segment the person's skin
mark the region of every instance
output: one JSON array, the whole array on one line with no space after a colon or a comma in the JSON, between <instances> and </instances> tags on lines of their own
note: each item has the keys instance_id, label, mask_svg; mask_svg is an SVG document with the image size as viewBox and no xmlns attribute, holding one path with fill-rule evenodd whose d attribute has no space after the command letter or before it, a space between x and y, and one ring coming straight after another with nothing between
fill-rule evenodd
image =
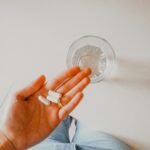
<instances>
[{"instance_id":1,"label":"person's skin","mask_svg":"<svg viewBox=\"0 0 150 150\"><path fill-rule=\"evenodd\" d=\"M16 92L12 98L12 104L4 124L0 131L0 140L2 144L0 144L0 150L24 150L38 143L46 138L57 126L79 103L83 97L83 89L89 84L90 80L88 76L90 75L91 71L89 68L82 70L77 66L71 68L63 73L59 75L51 82L45 83L45 76L41 76L28 86ZM54 90L60 93L64 96L61 100L63 107L61 108L58 104L53 103L48 106L44 105L43 103L38 100L38 95L42 95L46 97L48 90Z\"/></svg>"}]
</instances>

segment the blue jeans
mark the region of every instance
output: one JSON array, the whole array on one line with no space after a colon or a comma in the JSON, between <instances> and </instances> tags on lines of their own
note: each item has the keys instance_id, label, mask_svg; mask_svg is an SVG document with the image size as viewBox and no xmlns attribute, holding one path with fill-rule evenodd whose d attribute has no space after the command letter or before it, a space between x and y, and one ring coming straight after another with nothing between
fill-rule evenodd
<instances>
[{"instance_id":1,"label":"blue jeans","mask_svg":"<svg viewBox=\"0 0 150 150\"><path fill-rule=\"evenodd\" d=\"M30 150L131 150L129 146L111 135L101 132L92 130L83 125L81 122L70 116L68 116L62 121L56 129L52 132L48 138L37 145L31 148ZM73 138L71 142L69 136L69 131L68 133L71 124L74 119L75 122L76 130Z\"/></svg>"}]
</instances>

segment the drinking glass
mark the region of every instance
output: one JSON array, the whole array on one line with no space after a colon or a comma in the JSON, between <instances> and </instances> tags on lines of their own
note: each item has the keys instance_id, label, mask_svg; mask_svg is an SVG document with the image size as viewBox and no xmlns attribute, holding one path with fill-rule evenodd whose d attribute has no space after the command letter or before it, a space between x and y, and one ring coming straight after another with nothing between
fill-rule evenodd
<instances>
[{"instance_id":1,"label":"drinking glass","mask_svg":"<svg viewBox=\"0 0 150 150\"><path fill-rule=\"evenodd\" d=\"M79 66L83 69L87 67L90 67L92 71L91 76L90 74L91 83L96 83L102 80L107 76L109 76L114 67L116 59L115 53L111 45L104 39L100 37L92 35L88 35L80 38L73 42L70 47L67 56L67 64L68 68L72 67L73 66Z\"/></svg>"}]
</instances>

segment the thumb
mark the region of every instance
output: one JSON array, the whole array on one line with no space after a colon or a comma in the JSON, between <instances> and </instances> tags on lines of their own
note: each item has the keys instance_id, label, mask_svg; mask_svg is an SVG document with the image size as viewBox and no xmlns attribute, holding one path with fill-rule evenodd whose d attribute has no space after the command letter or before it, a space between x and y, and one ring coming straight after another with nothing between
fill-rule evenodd
<instances>
[{"instance_id":1,"label":"thumb","mask_svg":"<svg viewBox=\"0 0 150 150\"><path fill-rule=\"evenodd\" d=\"M18 97L18 99L24 99L32 95L36 92L44 85L45 81L46 80L44 75L39 76L35 81L34 81L30 84L24 88L20 90L16 93L16 97Z\"/></svg>"}]
</instances>

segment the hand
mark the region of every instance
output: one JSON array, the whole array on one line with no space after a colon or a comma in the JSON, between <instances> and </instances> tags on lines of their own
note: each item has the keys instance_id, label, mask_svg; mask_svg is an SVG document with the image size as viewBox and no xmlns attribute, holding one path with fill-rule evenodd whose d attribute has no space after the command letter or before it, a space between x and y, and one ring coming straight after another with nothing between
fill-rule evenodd
<instances>
[{"instance_id":1,"label":"hand","mask_svg":"<svg viewBox=\"0 0 150 150\"><path fill-rule=\"evenodd\" d=\"M1 130L4 135L11 141L17 150L23 150L32 146L36 144L46 138L57 126L64 118L66 116L77 106L83 97L83 93L82 92L85 87L89 84L90 80L88 76L91 72L89 68L82 70L78 67L73 67L55 78L52 82L45 83L45 78L42 74L38 79L28 86L19 91L13 96L12 100L12 104L10 109L6 120ZM53 103L48 106L45 105L38 100L38 95L42 95L46 97L48 90L54 90L59 93L63 94L63 97L60 102L64 105L61 109L57 104Z\"/></svg>"}]
</instances>

